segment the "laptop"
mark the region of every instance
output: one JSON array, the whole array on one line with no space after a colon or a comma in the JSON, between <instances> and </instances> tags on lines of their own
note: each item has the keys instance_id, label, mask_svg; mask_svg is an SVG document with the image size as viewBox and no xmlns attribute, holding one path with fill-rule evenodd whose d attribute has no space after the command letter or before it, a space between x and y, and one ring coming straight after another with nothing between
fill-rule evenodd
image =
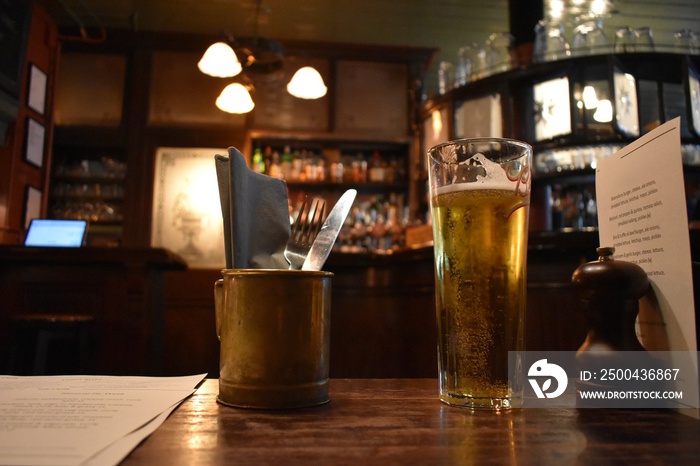
<instances>
[{"instance_id":1,"label":"laptop","mask_svg":"<svg viewBox=\"0 0 700 466\"><path fill-rule=\"evenodd\" d=\"M88 223L86 220L33 219L32 219L24 243L25 246L41 247L80 247L84 245Z\"/></svg>"}]
</instances>

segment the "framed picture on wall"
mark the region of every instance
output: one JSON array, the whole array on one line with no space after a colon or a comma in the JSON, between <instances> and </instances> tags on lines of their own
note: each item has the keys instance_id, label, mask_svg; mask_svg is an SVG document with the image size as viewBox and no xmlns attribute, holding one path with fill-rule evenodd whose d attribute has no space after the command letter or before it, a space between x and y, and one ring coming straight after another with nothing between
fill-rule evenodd
<instances>
[{"instance_id":1,"label":"framed picture on wall","mask_svg":"<svg viewBox=\"0 0 700 466\"><path fill-rule=\"evenodd\" d=\"M31 63L30 68L27 98L27 106L41 115L44 115L46 102L47 82L47 75L35 65Z\"/></svg>"},{"instance_id":2,"label":"framed picture on wall","mask_svg":"<svg viewBox=\"0 0 700 466\"><path fill-rule=\"evenodd\" d=\"M27 185L25 193L24 218L24 229L27 229L32 219L39 218L41 217L41 211L42 191L32 186Z\"/></svg>"},{"instance_id":3,"label":"framed picture on wall","mask_svg":"<svg viewBox=\"0 0 700 466\"><path fill-rule=\"evenodd\" d=\"M162 147L157 149L155 170L151 246L170 249L185 259L191 268L210 268L219 269L225 266L226 260L224 250L223 223L214 158L215 154L226 154L226 149L204 148L174 148Z\"/></svg>"},{"instance_id":4,"label":"framed picture on wall","mask_svg":"<svg viewBox=\"0 0 700 466\"><path fill-rule=\"evenodd\" d=\"M26 161L39 168L43 166L45 143L45 127L35 119L29 117L27 120L25 145L24 158Z\"/></svg>"}]
</instances>

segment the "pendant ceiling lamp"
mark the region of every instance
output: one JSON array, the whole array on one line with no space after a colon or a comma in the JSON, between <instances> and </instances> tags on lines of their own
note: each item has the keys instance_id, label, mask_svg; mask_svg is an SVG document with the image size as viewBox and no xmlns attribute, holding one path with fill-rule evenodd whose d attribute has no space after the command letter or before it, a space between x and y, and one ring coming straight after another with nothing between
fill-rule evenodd
<instances>
[{"instance_id":1,"label":"pendant ceiling lamp","mask_svg":"<svg viewBox=\"0 0 700 466\"><path fill-rule=\"evenodd\" d=\"M216 106L223 111L230 113L241 114L250 112L254 107L254 103L247 88L243 85L239 83L232 83L227 86L224 89L216 100Z\"/></svg>"},{"instance_id":2,"label":"pendant ceiling lamp","mask_svg":"<svg viewBox=\"0 0 700 466\"><path fill-rule=\"evenodd\" d=\"M284 50L279 42L258 37L257 28L262 0L257 0L256 5L254 37L235 37L229 33L225 33L227 39L212 44L206 51L198 63L198 68L202 73L219 78L229 78L237 76L244 84L234 83L227 86L216 100L216 104L219 109L231 113L246 113L252 110L254 106L249 90L254 88L254 82L259 80L272 81L280 78L284 68ZM286 88L292 96L304 99L317 99L326 95L327 89L319 72L311 66L305 66L298 70Z\"/></svg>"},{"instance_id":3,"label":"pendant ceiling lamp","mask_svg":"<svg viewBox=\"0 0 700 466\"><path fill-rule=\"evenodd\" d=\"M294 75L292 79L287 85L287 89L290 94L296 97L304 99L317 99L324 96L327 93L327 89L319 72L314 68L310 66L306 66L299 69Z\"/></svg>"},{"instance_id":4,"label":"pendant ceiling lamp","mask_svg":"<svg viewBox=\"0 0 700 466\"><path fill-rule=\"evenodd\" d=\"M215 77L226 78L238 75L242 70L242 66L233 49L226 42L216 42L209 47L201 59L198 63L199 70L205 74Z\"/></svg>"}]
</instances>

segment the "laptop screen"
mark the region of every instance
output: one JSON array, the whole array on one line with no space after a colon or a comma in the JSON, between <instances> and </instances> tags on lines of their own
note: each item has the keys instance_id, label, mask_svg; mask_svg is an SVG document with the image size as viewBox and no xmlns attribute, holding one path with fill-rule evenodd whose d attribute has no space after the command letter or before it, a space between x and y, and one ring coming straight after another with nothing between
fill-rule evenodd
<instances>
[{"instance_id":1,"label":"laptop screen","mask_svg":"<svg viewBox=\"0 0 700 466\"><path fill-rule=\"evenodd\" d=\"M87 221L81 220L33 219L30 224L24 243L25 246L54 247L82 247L85 238L87 227Z\"/></svg>"}]
</instances>

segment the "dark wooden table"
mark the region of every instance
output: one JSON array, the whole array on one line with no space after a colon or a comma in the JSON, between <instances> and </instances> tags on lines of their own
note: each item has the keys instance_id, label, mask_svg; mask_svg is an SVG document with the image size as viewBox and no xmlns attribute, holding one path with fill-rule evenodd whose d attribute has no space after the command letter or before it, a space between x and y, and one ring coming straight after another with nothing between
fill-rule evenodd
<instances>
[{"instance_id":1,"label":"dark wooden table","mask_svg":"<svg viewBox=\"0 0 700 466\"><path fill-rule=\"evenodd\" d=\"M445 405L437 399L437 379L335 379L331 381L331 403L318 407L287 411L246 410L226 407L215 403L218 381L209 379L187 400L147 439L124 460L123 465L295 465L315 465L416 464L420 465L545 464L563 465L576 464L601 466L609 464L662 465L700 464L700 422L672 411L658 410L628 410L522 409L504 413L474 412Z\"/></svg>"}]
</instances>

